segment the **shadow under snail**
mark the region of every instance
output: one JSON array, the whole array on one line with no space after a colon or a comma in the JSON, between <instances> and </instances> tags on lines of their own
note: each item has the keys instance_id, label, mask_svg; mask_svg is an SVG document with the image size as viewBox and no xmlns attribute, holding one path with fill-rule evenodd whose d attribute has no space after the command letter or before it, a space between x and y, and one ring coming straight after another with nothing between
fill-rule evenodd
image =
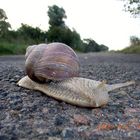
<instances>
[{"instance_id":1,"label":"shadow under snail","mask_svg":"<svg viewBox=\"0 0 140 140\"><path fill-rule=\"evenodd\" d=\"M74 105L85 107L99 107L107 104L109 100L109 97L108 92L109 92L116 89L134 84L136 83L133 81L128 82L109 85L104 81L102 81L102 82L84 78L80 77L78 77L79 75L79 68L80 70L79 60L75 52L68 46L62 43L51 43L49 44L43 44L31 46L28 47L26 53L25 57L26 59L25 65L26 71L28 76L23 77L17 84L19 86L29 89L41 91L47 95L59 100L61 100Z\"/></svg>"}]
</instances>

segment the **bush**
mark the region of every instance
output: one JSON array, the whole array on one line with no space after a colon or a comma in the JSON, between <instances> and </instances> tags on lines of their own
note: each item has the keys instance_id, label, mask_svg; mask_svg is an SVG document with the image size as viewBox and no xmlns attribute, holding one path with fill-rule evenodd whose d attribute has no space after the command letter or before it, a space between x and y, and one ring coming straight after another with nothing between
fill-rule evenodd
<instances>
[{"instance_id":1,"label":"bush","mask_svg":"<svg viewBox=\"0 0 140 140\"><path fill-rule=\"evenodd\" d=\"M25 54L26 48L27 46L22 44L21 46L21 44L17 44L11 43L1 42L0 45L0 55L9 54Z\"/></svg>"},{"instance_id":2,"label":"bush","mask_svg":"<svg viewBox=\"0 0 140 140\"><path fill-rule=\"evenodd\" d=\"M84 52L95 52L108 51L108 47L104 45L100 45L97 43L92 39L84 39L85 43L84 41Z\"/></svg>"},{"instance_id":3,"label":"bush","mask_svg":"<svg viewBox=\"0 0 140 140\"><path fill-rule=\"evenodd\" d=\"M49 29L47 38L48 42L61 42L66 44L72 47L73 49L78 50L80 51L81 50L82 42L82 41L79 34L74 30L75 31L71 31L69 28L65 28L54 26Z\"/></svg>"},{"instance_id":4,"label":"bush","mask_svg":"<svg viewBox=\"0 0 140 140\"><path fill-rule=\"evenodd\" d=\"M42 31L41 30L41 29L37 27L35 28L31 26L25 24L21 24L23 25L17 30L17 34L22 40L26 40L26 43L33 43L38 44L36 43L44 42L47 37L47 33Z\"/></svg>"},{"instance_id":5,"label":"bush","mask_svg":"<svg viewBox=\"0 0 140 140\"><path fill-rule=\"evenodd\" d=\"M120 52L125 53L133 53L140 54L140 45L136 46L133 46L127 47L120 51Z\"/></svg>"}]
</instances>

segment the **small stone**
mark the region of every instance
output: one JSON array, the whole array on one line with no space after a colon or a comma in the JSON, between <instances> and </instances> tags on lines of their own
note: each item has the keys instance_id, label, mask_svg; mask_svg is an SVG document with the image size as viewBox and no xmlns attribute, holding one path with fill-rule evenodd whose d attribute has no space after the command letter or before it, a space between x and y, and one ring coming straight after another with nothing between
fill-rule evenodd
<instances>
[{"instance_id":1,"label":"small stone","mask_svg":"<svg viewBox=\"0 0 140 140\"><path fill-rule=\"evenodd\" d=\"M44 107L46 108L43 108L42 112L44 113L48 113L48 108Z\"/></svg>"},{"instance_id":2,"label":"small stone","mask_svg":"<svg viewBox=\"0 0 140 140\"><path fill-rule=\"evenodd\" d=\"M84 115L80 115L76 114L75 116L74 114L74 123L76 123L78 125L87 125L91 122L90 121L88 117Z\"/></svg>"},{"instance_id":3,"label":"small stone","mask_svg":"<svg viewBox=\"0 0 140 140\"><path fill-rule=\"evenodd\" d=\"M88 126L81 126L77 128L78 132L82 132L88 129Z\"/></svg>"},{"instance_id":4,"label":"small stone","mask_svg":"<svg viewBox=\"0 0 140 140\"><path fill-rule=\"evenodd\" d=\"M10 79L10 81L9 79L10 83L15 82L15 79Z\"/></svg>"},{"instance_id":5,"label":"small stone","mask_svg":"<svg viewBox=\"0 0 140 140\"><path fill-rule=\"evenodd\" d=\"M15 75L14 78L20 78L20 76L19 75Z\"/></svg>"},{"instance_id":6,"label":"small stone","mask_svg":"<svg viewBox=\"0 0 140 140\"><path fill-rule=\"evenodd\" d=\"M71 128L65 128L62 132L62 136L65 138L74 138L74 130Z\"/></svg>"},{"instance_id":7,"label":"small stone","mask_svg":"<svg viewBox=\"0 0 140 140\"><path fill-rule=\"evenodd\" d=\"M20 92L20 96L27 96L27 93L23 93L25 92L21 93Z\"/></svg>"},{"instance_id":8,"label":"small stone","mask_svg":"<svg viewBox=\"0 0 140 140\"><path fill-rule=\"evenodd\" d=\"M57 115L55 118L55 125L58 125L56 126L61 125L65 123L69 121L68 120L65 116Z\"/></svg>"},{"instance_id":9,"label":"small stone","mask_svg":"<svg viewBox=\"0 0 140 140\"><path fill-rule=\"evenodd\" d=\"M55 137L49 137L48 140L63 140L61 138Z\"/></svg>"},{"instance_id":10,"label":"small stone","mask_svg":"<svg viewBox=\"0 0 140 140\"><path fill-rule=\"evenodd\" d=\"M17 82L21 77L19 75L15 75L14 78L15 82Z\"/></svg>"},{"instance_id":11,"label":"small stone","mask_svg":"<svg viewBox=\"0 0 140 140\"><path fill-rule=\"evenodd\" d=\"M62 132L62 128L58 128L57 127L53 128L50 128L47 133L47 135L52 137L56 136L60 136Z\"/></svg>"},{"instance_id":12,"label":"small stone","mask_svg":"<svg viewBox=\"0 0 140 140\"><path fill-rule=\"evenodd\" d=\"M47 133L47 129L45 128L40 128L40 127L35 130L40 134L42 134Z\"/></svg>"}]
</instances>

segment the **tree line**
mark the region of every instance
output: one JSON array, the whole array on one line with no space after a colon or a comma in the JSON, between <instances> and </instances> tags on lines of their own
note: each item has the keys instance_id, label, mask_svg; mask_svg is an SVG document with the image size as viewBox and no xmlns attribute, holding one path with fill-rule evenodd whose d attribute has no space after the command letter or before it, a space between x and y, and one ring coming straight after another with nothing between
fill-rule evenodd
<instances>
[{"instance_id":1,"label":"tree line","mask_svg":"<svg viewBox=\"0 0 140 140\"><path fill-rule=\"evenodd\" d=\"M48 31L43 31L38 27L33 27L29 25L21 23L21 27L20 27L16 30L12 30L10 23L6 20L8 19L4 10L2 9L0 9L0 41L14 42L17 43L26 44L28 45L42 43L47 42L45 43L56 42L61 42L66 44L73 48L75 50L82 52L95 52L108 51L109 48L106 46L102 44L98 44L97 42L90 38L82 40L80 34L74 29L70 29L65 23L64 19L68 18L67 17L65 11L62 7L58 7L57 5L52 5L54 6L49 6L49 9L47 13L49 17L49 27Z\"/></svg>"}]
</instances>

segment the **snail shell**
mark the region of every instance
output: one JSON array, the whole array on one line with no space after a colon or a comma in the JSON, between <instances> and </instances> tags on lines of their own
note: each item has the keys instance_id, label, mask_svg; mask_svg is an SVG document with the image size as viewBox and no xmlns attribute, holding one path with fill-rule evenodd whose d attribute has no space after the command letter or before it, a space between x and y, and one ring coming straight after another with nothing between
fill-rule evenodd
<instances>
[{"instance_id":1,"label":"snail shell","mask_svg":"<svg viewBox=\"0 0 140 140\"><path fill-rule=\"evenodd\" d=\"M52 43L48 44L42 44L30 46L27 48L25 56L26 60L25 65L26 72L29 77L34 81L39 82L44 82L50 80L58 81L66 79L71 77L75 77L79 76L79 70L80 68L78 56L76 54L70 47L62 43Z\"/></svg>"}]
</instances>

